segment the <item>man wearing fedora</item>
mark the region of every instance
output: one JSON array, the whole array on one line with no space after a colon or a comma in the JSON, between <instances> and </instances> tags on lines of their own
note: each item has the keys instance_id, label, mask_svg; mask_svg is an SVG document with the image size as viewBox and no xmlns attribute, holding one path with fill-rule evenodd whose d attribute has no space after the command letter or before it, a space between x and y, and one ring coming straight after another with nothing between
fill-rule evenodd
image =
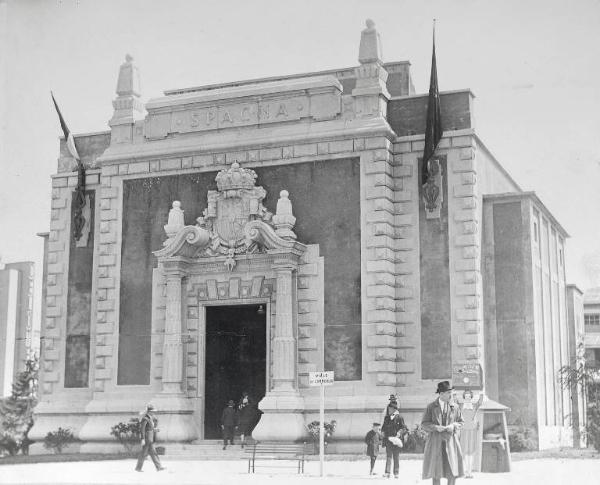
<instances>
[{"instance_id":1,"label":"man wearing fedora","mask_svg":"<svg viewBox=\"0 0 600 485\"><path fill-rule=\"evenodd\" d=\"M428 434L425 446L422 479L433 479L433 485L440 485L440 478L446 478L449 485L454 485L457 478L463 476L463 459L458 432L462 426L463 420L459 406L452 400L453 390L448 380L438 383L436 392L440 396L428 405L422 419L422 427Z\"/></svg>"},{"instance_id":2,"label":"man wearing fedora","mask_svg":"<svg viewBox=\"0 0 600 485\"><path fill-rule=\"evenodd\" d=\"M154 446L155 436L158 431L158 421L153 412L156 410L152 404L148 404L142 416L140 423L140 430L141 444L142 448L138 458L137 464L135 470L142 473L142 467L146 457L149 454L158 472L165 469L161 464Z\"/></svg>"},{"instance_id":3,"label":"man wearing fedora","mask_svg":"<svg viewBox=\"0 0 600 485\"><path fill-rule=\"evenodd\" d=\"M235 430L238 425L238 417L235 409L233 400L229 400L227 406L223 410L221 417L221 427L223 434L223 450L225 450L228 444L228 442L232 445L234 445L234 436Z\"/></svg>"}]
</instances>

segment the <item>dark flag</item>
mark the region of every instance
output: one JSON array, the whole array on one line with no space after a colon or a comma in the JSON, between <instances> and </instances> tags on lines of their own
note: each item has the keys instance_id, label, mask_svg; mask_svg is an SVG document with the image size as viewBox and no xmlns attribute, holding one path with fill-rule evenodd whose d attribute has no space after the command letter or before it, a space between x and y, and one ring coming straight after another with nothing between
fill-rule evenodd
<instances>
[{"instance_id":1,"label":"dark flag","mask_svg":"<svg viewBox=\"0 0 600 485\"><path fill-rule=\"evenodd\" d=\"M52 92L51 93L52 99L57 112L68 150L72 156L77 162L78 182L75 191L75 212L73 222L73 236L77 242L81 237L83 228L85 224L85 219L83 216L83 209L85 206L85 168L76 149L74 137L68 128Z\"/></svg>"},{"instance_id":2,"label":"dark flag","mask_svg":"<svg viewBox=\"0 0 600 485\"><path fill-rule=\"evenodd\" d=\"M435 151L443 134L441 119L441 111L439 95L437 72L435 48L435 24L434 22L433 41L433 47L431 68L430 83L427 110L427 117L425 135L425 141L423 157L423 184L426 181L428 173L428 163Z\"/></svg>"}]
</instances>

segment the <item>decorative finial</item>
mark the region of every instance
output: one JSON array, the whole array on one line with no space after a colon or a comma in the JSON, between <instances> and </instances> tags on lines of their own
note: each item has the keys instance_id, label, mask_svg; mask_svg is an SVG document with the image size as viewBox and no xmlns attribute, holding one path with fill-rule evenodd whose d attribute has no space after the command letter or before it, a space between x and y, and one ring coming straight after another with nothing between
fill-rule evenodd
<instances>
[{"instance_id":1,"label":"decorative finial","mask_svg":"<svg viewBox=\"0 0 600 485\"><path fill-rule=\"evenodd\" d=\"M169 212L167 225L164 226L165 232L169 238L162 244L166 246L170 241L179 231L185 227L184 216L184 212L181 208L181 203L178 201L173 201L172 208Z\"/></svg>"},{"instance_id":2,"label":"decorative finial","mask_svg":"<svg viewBox=\"0 0 600 485\"><path fill-rule=\"evenodd\" d=\"M280 193L280 197L277 203L276 213L273 217L273 222L275 226L277 234L284 239L295 240L296 236L292 229L295 225L296 219L293 215L292 208L292 204L289 198L289 194L287 190L282 190Z\"/></svg>"},{"instance_id":3,"label":"decorative finial","mask_svg":"<svg viewBox=\"0 0 600 485\"><path fill-rule=\"evenodd\" d=\"M379 34L375 28L375 22L371 19L367 19L365 23L366 27L361 33L361 38L359 50L359 62L362 64L378 62L378 63L382 63L382 51L381 42Z\"/></svg>"},{"instance_id":4,"label":"decorative finial","mask_svg":"<svg viewBox=\"0 0 600 485\"><path fill-rule=\"evenodd\" d=\"M120 66L116 90L117 98L113 101L114 113L108 124L112 127L122 125L130 125L143 117L144 108L140 100L141 92L139 71L137 67L133 62L133 58L128 52L125 56L125 61ZM115 136L115 141L123 137Z\"/></svg>"}]
</instances>

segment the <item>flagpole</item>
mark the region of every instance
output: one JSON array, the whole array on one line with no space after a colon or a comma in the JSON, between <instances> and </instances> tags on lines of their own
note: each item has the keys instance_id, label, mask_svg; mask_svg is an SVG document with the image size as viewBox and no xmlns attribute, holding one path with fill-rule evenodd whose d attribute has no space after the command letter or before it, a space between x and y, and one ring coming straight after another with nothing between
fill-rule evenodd
<instances>
[{"instance_id":1,"label":"flagpole","mask_svg":"<svg viewBox=\"0 0 600 485\"><path fill-rule=\"evenodd\" d=\"M80 240L86 220L83 214L83 209L86 205L85 190L85 167L80 157L75 144L75 138L68 128L57 103L52 91L50 91L53 103L59 118L60 125L64 135L66 147L71 155L75 160L77 165L77 184L75 188L74 198L75 204L75 210L73 216L73 236L76 241Z\"/></svg>"}]
</instances>

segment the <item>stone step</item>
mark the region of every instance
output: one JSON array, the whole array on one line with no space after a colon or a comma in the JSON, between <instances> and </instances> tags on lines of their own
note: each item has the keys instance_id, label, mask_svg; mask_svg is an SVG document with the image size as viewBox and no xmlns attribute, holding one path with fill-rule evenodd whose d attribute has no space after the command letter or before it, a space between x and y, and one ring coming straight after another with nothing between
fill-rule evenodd
<instances>
[{"instance_id":1,"label":"stone step","mask_svg":"<svg viewBox=\"0 0 600 485\"><path fill-rule=\"evenodd\" d=\"M222 450L223 444L222 440L197 440L191 443L174 443L165 445L165 457L197 458L224 459L232 459L241 458L247 455L245 451L238 440L236 444L227 446L226 450ZM251 446L255 441L254 440L246 440L246 446Z\"/></svg>"}]
</instances>

